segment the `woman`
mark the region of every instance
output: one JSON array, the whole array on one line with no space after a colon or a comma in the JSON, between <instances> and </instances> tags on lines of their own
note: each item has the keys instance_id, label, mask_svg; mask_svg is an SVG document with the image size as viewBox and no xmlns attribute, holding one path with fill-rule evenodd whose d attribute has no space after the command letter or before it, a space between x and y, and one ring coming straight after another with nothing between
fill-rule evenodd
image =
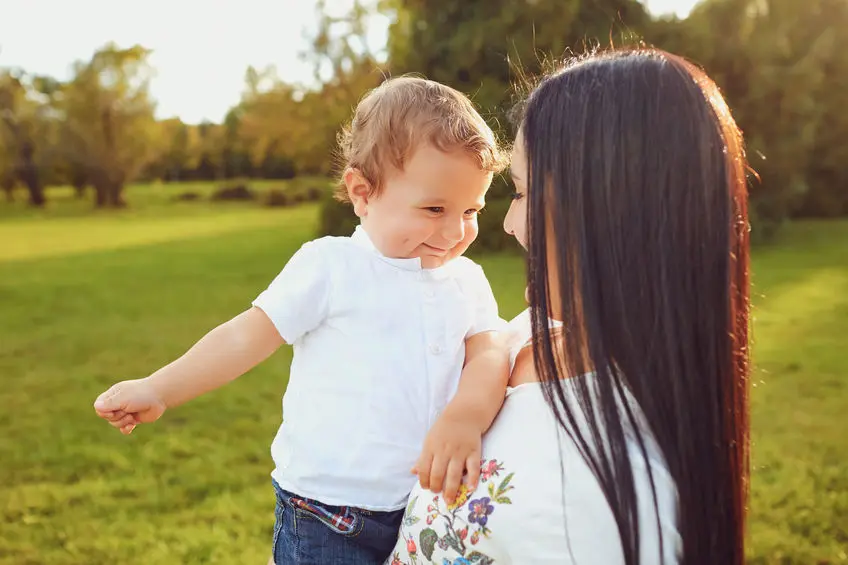
<instances>
[{"instance_id":1,"label":"woman","mask_svg":"<svg viewBox=\"0 0 848 565\"><path fill-rule=\"evenodd\" d=\"M483 442L483 475L475 493L463 489L454 505L419 487L412 494L392 563L639 564L742 565L748 477L748 231L745 165L741 136L715 84L694 66L673 55L655 49L594 55L575 62L542 80L526 101L513 154L512 171L517 191L503 225L528 251L528 310L511 323L514 363L507 400Z\"/></svg>"}]
</instances>

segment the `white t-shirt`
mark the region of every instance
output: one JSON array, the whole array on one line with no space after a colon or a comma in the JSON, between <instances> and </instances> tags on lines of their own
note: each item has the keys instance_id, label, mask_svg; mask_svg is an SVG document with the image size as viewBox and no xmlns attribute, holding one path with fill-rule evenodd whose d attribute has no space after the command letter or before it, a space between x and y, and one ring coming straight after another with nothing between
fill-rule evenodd
<instances>
[{"instance_id":1,"label":"white t-shirt","mask_svg":"<svg viewBox=\"0 0 848 565\"><path fill-rule=\"evenodd\" d=\"M394 510L403 508L416 478L410 471L418 457L429 428L455 392L464 362L466 337L504 327L488 282L480 266L461 256L436 269L422 269L420 259L394 259L381 255L360 225L351 237L325 237L302 245L271 285L252 302L269 316L284 340L295 348L288 385L283 401L284 420L270 449L276 466L272 476L283 489L332 505L352 506L373 510Z\"/></svg>"},{"instance_id":2,"label":"white t-shirt","mask_svg":"<svg viewBox=\"0 0 848 565\"><path fill-rule=\"evenodd\" d=\"M397 546L385 565L422 565L432 563L458 565L483 564L512 565L619 565L624 563L619 534L610 508L595 477L574 444L556 421L538 383L528 383L509 389L502 410L483 440L483 471L478 488L473 492L462 489L455 504L448 506L442 497L416 486L411 494ZM679 564L681 543L677 528L677 497L675 484L655 443L648 440L649 461L656 487L665 565ZM655 510L646 467L637 446L629 445L638 501L641 563L659 565L661 555ZM512 348L512 359L530 338L529 312L525 311L510 323L508 333Z\"/></svg>"}]
</instances>

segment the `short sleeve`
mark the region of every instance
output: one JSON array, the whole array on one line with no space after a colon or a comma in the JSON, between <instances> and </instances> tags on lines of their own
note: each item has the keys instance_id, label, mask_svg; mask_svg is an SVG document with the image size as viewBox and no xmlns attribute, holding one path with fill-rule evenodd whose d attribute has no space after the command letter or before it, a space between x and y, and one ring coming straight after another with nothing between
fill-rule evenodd
<instances>
[{"instance_id":1,"label":"short sleeve","mask_svg":"<svg viewBox=\"0 0 848 565\"><path fill-rule=\"evenodd\" d=\"M476 264L472 264L469 274L468 283L473 294L474 302L474 309L472 325L465 338L469 338L479 333L491 331L501 331L506 329L506 322L498 315L498 305L488 280L482 268Z\"/></svg>"},{"instance_id":2,"label":"short sleeve","mask_svg":"<svg viewBox=\"0 0 848 565\"><path fill-rule=\"evenodd\" d=\"M313 241L305 244L294 254L282 270L266 289L252 302L253 306L260 308L270 319L286 343L292 344L307 333L320 325L328 314L331 282L330 263L325 249L317 242Z\"/></svg>"}]
</instances>

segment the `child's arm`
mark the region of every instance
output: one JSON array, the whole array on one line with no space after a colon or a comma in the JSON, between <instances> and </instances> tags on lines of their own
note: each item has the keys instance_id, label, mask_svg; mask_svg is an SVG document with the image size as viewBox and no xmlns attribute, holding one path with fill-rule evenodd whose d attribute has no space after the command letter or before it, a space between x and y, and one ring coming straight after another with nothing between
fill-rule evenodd
<instances>
[{"instance_id":1,"label":"child's arm","mask_svg":"<svg viewBox=\"0 0 848 565\"><path fill-rule=\"evenodd\" d=\"M136 424L156 421L167 408L181 404L234 380L268 357L285 342L293 343L322 322L328 311L330 288L329 260L325 256L325 245L317 241L304 244L292 257L266 290L253 301L253 307L211 331L178 359L146 378L118 383L97 398L95 405L96 412L125 434L130 433Z\"/></svg>"},{"instance_id":2,"label":"child's arm","mask_svg":"<svg viewBox=\"0 0 848 565\"><path fill-rule=\"evenodd\" d=\"M480 473L481 447L481 438L492 424L504 401L509 374L509 354L498 333L490 331L476 334L466 340L466 359L456 394L431 429L425 441L423 450L415 469L422 487L438 493L444 488L444 498L449 503L454 502L465 469L468 473L468 489L476 488Z\"/></svg>"},{"instance_id":3,"label":"child's arm","mask_svg":"<svg viewBox=\"0 0 848 565\"><path fill-rule=\"evenodd\" d=\"M245 373L268 357L285 342L267 315L256 306L210 331L182 356L146 378L121 382L113 386L97 398L94 407L98 414L127 435L137 424L155 421L161 416L165 409L179 405L230 382Z\"/></svg>"}]
</instances>

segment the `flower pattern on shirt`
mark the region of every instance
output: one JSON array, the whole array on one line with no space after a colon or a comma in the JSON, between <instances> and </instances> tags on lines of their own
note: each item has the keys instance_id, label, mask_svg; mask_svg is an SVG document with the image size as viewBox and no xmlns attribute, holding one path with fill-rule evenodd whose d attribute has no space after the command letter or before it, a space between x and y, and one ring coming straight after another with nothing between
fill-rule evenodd
<instances>
[{"instance_id":1,"label":"flower pattern on shirt","mask_svg":"<svg viewBox=\"0 0 848 565\"><path fill-rule=\"evenodd\" d=\"M461 485L457 498L453 503L447 504L437 494L426 508L425 526L415 538L415 525L420 522L422 512L415 513L420 496L415 496L408 504L402 523L401 535L404 541L398 545L405 548L405 554L402 560L401 551L396 551L393 555L390 565L417 565L436 562L440 565L491 565L495 560L475 549L482 536L488 538L491 532L490 523L499 505L512 504L511 500L506 494L515 487L510 484L515 473L509 473L499 480L504 472L504 465L495 459L481 461L481 484L487 484L488 496L473 498L465 485ZM433 561L437 548L448 556L439 561Z\"/></svg>"}]
</instances>

